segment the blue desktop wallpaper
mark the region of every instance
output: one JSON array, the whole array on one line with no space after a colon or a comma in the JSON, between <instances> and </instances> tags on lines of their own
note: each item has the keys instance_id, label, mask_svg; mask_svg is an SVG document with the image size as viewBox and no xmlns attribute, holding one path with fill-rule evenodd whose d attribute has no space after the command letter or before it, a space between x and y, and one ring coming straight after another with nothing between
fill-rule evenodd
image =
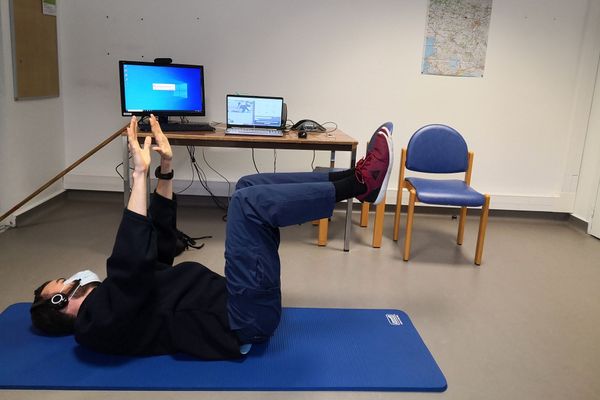
<instances>
[{"instance_id":1,"label":"blue desktop wallpaper","mask_svg":"<svg viewBox=\"0 0 600 400\"><path fill-rule=\"evenodd\" d=\"M199 69L168 66L124 65L124 77L125 107L127 111L158 111L162 110L177 111L193 111L198 112L203 110L201 80L201 73Z\"/></svg>"}]
</instances>

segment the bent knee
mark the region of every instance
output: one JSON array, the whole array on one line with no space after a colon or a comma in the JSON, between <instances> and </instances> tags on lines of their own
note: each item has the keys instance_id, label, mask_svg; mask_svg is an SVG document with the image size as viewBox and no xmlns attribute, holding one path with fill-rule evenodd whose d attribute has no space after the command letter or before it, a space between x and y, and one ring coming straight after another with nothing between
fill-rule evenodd
<instances>
[{"instance_id":1,"label":"bent knee","mask_svg":"<svg viewBox=\"0 0 600 400\"><path fill-rule=\"evenodd\" d=\"M256 174L252 174L254 175L247 175L242 177L237 181L236 186L236 190L253 186L257 184L256 181Z\"/></svg>"},{"instance_id":2,"label":"bent knee","mask_svg":"<svg viewBox=\"0 0 600 400\"><path fill-rule=\"evenodd\" d=\"M251 202L250 198L254 197L253 192L256 192L256 187L251 186L247 186L241 188L233 193L230 199L229 204L229 209L228 214L240 214L245 216L252 211L252 207L248 207L248 204Z\"/></svg>"}]
</instances>

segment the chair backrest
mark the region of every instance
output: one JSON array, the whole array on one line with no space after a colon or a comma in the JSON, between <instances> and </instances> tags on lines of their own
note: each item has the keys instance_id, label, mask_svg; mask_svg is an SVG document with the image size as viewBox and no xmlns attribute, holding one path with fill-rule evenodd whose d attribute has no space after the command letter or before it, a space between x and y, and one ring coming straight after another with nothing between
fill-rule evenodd
<instances>
[{"instance_id":1,"label":"chair backrest","mask_svg":"<svg viewBox=\"0 0 600 400\"><path fill-rule=\"evenodd\" d=\"M409 142L407 147L406 160L406 168L413 171L429 173L454 173L467 171L468 167L468 148L466 143L462 136L454 129L445 125L437 124L433 124L422 127L414 133Z\"/></svg>"}]
</instances>

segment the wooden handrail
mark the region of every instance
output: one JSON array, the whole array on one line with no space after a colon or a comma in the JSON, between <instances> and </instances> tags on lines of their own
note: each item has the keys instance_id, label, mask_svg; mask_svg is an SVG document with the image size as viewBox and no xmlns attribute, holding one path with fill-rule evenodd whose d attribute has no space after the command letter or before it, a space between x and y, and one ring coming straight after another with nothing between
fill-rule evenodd
<instances>
[{"instance_id":1,"label":"wooden handrail","mask_svg":"<svg viewBox=\"0 0 600 400\"><path fill-rule=\"evenodd\" d=\"M50 186L90 157L109 143L119 136L121 136L126 129L127 125L126 125L111 135L105 140L99 144L64 170L39 188L34 192L1 216L0 221L2 221L13 213Z\"/></svg>"}]
</instances>

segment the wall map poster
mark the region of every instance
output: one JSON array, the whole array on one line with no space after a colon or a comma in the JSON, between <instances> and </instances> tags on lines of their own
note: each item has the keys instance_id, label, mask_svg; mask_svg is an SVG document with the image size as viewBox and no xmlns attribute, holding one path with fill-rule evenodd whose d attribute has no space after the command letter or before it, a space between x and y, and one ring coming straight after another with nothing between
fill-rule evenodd
<instances>
[{"instance_id":1,"label":"wall map poster","mask_svg":"<svg viewBox=\"0 0 600 400\"><path fill-rule=\"evenodd\" d=\"M492 7L492 0L430 0L428 13L422 69L422 74L468 77L482 77L484 72L487 43Z\"/></svg>"}]
</instances>

